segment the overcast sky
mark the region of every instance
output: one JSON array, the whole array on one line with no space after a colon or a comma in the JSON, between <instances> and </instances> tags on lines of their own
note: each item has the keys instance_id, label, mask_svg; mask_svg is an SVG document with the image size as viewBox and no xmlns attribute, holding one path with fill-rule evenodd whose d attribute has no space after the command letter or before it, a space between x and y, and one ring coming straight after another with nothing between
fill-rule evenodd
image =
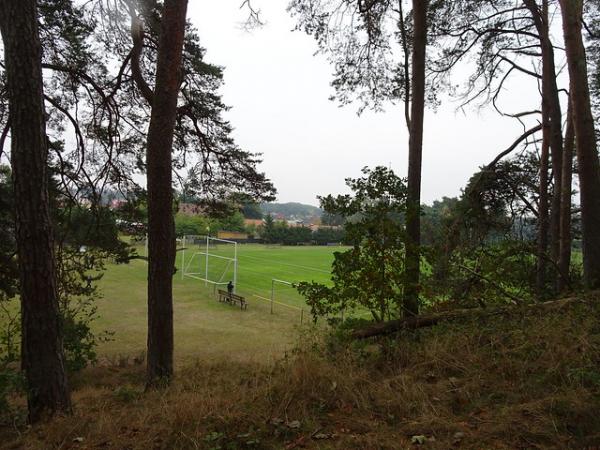
<instances>
[{"instance_id":1,"label":"overcast sky","mask_svg":"<svg viewBox=\"0 0 600 450\"><path fill-rule=\"evenodd\" d=\"M261 169L272 179L278 191L278 202L295 201L318 205L317 195L346 192L344 178L358 176L362 167L380 165L391 166L397 174L405 176L407 167L407 137L402 105L391 105L385 113L365 112L360 118L356 114L358 105L341 107L328 100L333 91L330 85L332 69L323 55L313 56L317 48L313 39L301 32L293 32L294 22L286 11L287 0L254 0L255 5L261 9L266 26L249 33L239 28L247 13L239 9L242 0L191 0L188 16L198 28L203 46L207 49L207 62L225 66L225 83L222 92L225 103L233 108L226 114L235 129L234 136L241 148L264 154ZM437 112L428 111L425 120L422 198L427 204L443 196L455 196L478 167L492 160L496 154L510 145L523 129L514 119L502 118L490 109L456 112L457 104L445 98ZM511 111L538 108L539 98L535 85L524 81L510 85Z\"/></svg>"}]
</instances>

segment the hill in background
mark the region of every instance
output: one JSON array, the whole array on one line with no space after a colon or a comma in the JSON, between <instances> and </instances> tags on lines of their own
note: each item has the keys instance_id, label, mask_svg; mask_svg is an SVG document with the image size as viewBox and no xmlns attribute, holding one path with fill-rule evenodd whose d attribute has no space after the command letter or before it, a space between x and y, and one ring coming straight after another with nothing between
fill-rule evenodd
<instances>
[{"instance_id":1,"label":"hill in background","mask_svg":"<svg viewBox=\"0 0 600 450\"><path fill-rule=\"evenodd\" d=\"M295 202L289 202L287 203L264 203L259 206L264 215L270 214L276 218L290 220L290 219L297 220L304 220L312 218L320 218L323 212L319 207Z\"/></svg>"}]
</instances>

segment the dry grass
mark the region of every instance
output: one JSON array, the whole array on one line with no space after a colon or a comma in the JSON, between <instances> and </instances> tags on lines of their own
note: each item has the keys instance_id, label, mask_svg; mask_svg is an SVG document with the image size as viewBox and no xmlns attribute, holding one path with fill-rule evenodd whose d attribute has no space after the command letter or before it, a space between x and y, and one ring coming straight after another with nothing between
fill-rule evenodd
<instances>
[{"instance_id":1,"label":"dry grass","mask_svg":"<svg viewBox=\"0 0 600 450\"><path fill-rule=\"evenodd\" d=\"M385 449L416 448L412 436L425 436L427 440L420 448L437 449L461 448L470 449L590 448L600 445L600 310L597 299L543 316L522 311L507 316L448 324L399 336L383 342L346 345L339 339L305 336L295 353L273 365L226 361L195 364L179 371L172 387L164 391L143 393L143 366L111 366L91 368L74 380L75 414L30 429L18 427L0 429L1 447L40 449L56 448L167 449L177 448L224 449L266 448Z\"/></svg>"}]
</instances>

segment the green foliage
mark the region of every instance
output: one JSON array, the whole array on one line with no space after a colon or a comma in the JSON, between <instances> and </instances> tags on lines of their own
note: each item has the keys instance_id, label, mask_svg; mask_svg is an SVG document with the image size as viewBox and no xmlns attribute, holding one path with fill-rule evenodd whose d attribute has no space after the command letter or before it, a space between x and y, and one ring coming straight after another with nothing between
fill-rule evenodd
<instances>
[{"instance_id":1,"label":"green foliage","mask_svg":"<svg viewBox=\"0 0 600 450\"><path fill-rule=\"evenodd\" d=\"M96 348L99 342L109 340L113 333L106 331L96 335L91 328L91 324L97 317L97 309L94 303L97 298L89 297L81 299L74 299L62 305L61 312L63 328L63 343L67 370L71 372L76 372L85 368L88 364L96 362L97 358Z\"/></svg>"},{"instance_id":2,"label":"green foliage","mask_svg":"<svg viewBox=\"0 0 600 450\"><path fill-rule=\"evenodd\" d=\"M220 218L212 218L204 216L179 213L175 214L175 228L177 236L192 235L207 235L205 234L215 235L219 231L235 231L242 232L246 231L243 215L239 212L234 212L233 214Z\"/></svg>"},{"instance_id":3,"label":"green foliage","mask_svg":"<svg viewBox=\"0 0 600 450\"><path fill-rule=\"evenodd\" d=\"M312 237L313 242L317 245L325 245L329 243L341 243L345 241L345 231L341 228L329 228L321 227L313 232Z\"/></svg>"},{"instance_id":4,"label":"green foliage","mask_svg":"<svg viewBox=\"0 0 600 450\"><path fill-rule=\"evenodd\" d=\"M95 349L99 342L110 337L110 333L106 332L98 334L92 333L91 324L97 317L96 301L101 297L96 284L102 278L106 262L112 260L117 263L127 263L133 255L133 250L119 239L115 216L108 209L100 208L95 211L82 208L74 208L67 213L58 212L58 224L57 228L63 237L56 249L59 305L63 326L63 341L67 370L77 371L96 361Z\"/></svg>"},{"instance_id":5,"label":"green foliage","mask_svg":"<svg viewBox=\"0 0 600 450\"><path fill-rule=\"evenodd\" d=\"M130 249L127 244L118 238L119 231L117 226L115 214L106 207L99 207L94 210L82 207L75 207L64 213L57 209L59 215L58 232L62 239L62 243L78 248L85 247L94 247L102 250L104 256L109 256L108 253L120 262L126 262L131 254ZM101 255L95 255L96 258Z\"/></svg>"},{"instance_id":6,"label":"green foliage","mask_svg":"<svg viewBox=\"0 0 600 450\"><path fill-rule=\"evenodd\" d=\"M146 197L146 192L139 190L136 194L129 197L117 208L113 212L118 220L117 224L121 232L137 235L139 237L145 237L148 219L148 215ZM133 226L133 224L142 224L142 226Z\"/></svg>"},{"instance_id":7,"label":"green foliage","mask_svg":"<svg viewBox=\"0 0 600 450\"><path fill-rule=\"evenodd\" d=\"M335 252L332 270L333 288L317 283L300 283L297 290L305 296L314 317L333 314L349 309L364 308L370 311L375 320L380 321L398 315L401 310L403 282L404 249L403 242L405 233L403 220L406 204L406 186L404 180L398 177L389 169L380 166L371 171L367 168L363 169L364 177L356 179L346 179L347 183L354 195L328 196L320 199L322 207L329 212L344 217L345 240L352 248L344 252Z\"/></svg>"},{"instance_id":8,"label":"green foliage","mask_svg":"<svg viewBox=\"0 0 600 450\"><path fill-rule=\"evenodd\" d=\"M126 386L120 386L115 389L113 393L114 397L120 401L124 403L131 403L140 398L142 393L138 390L131 386L124 385Z\"/></svg>"},{"instance_id":9,"label":"green foliage","mask_svg":"<svg viewBox=\"0 0 600 450\"><path fill-rule=\"evenodd\" d=\"M453 252L442 280L434 278L429 280L426 289L430 298L435 299L452 298L453 306L464 307L476 307L508 303L513 303L515 298L525 301L533 301L534 297L535 271L536 267L535 248L529 243L517 240L504 240L499 242L482 245L472 249L464 248Z\"/></svg>"},{"instance_id":10,"label":"green foliage","mask_svg":"<svg viewBox=\"0 0 600 450\"><path fill-rule=\"evenodd\" d=\"M247 203L242 205L242 212L243 216L248 219L263 219L263 214L259 204L255 203Z\"/></svg>"},{"instance_id":11,"label":"green foliage","mask_svg":"<svg viewBox=\"0 0 600 450\"><path fill-rule=\"evenodd\" d=\"M333 214L326 211L324 211L321 217L321 222L323 225L332 226L338 226L343 225L344 220L341 216L337 214Z\"/></svg>"},{"instance_id":12,"label":"green foliage","mask_svg":"<svg viewBox=\"0 0 600 450\"><path fill-rule=\"evenodd\" d=\"M267 214L265 218L263 226L259 228L259 233L266 243L275 243L275 223L271 214Z\"/></svg>"},{"instance_id":13,"label":"green foliage","mask_svg":"<svg viewBox=\"0 0 600 450\"><path fill-rule=\"evenodd\" d=\"M14 230L13 202L11 178L11 172L9 166L0 165L0 300L12 297L16 294L17 288L18 272L15 255L16 244Z\"/></svg>"},{"instance_id":14,"label":"green foliage","mask_svg":"<svg viewBox=\"0 0 600 450\"><path fill-rule=\"evenodd\" d=\"M0 388L0 423L5 415L10 412L8 400L8 396L15 392L23 390L24 382L21 372L19 370L20 348L19 342L20 332L20 315L10 307L9 303L5 300L0 299Z\"/></svg>"},{"instance_id":15,"label":"green foliage","mask_svg":"<svg viewBox=\"0 0 600 450\"><path fill-rule=\"evenodd\" d=\"M432 269L432 277L428 279L425 288L430 300L451 298L456 303L466 306L513 301L512 296L528 302L536 295L535 275L536 265L537 192L539 164L538 156L533 153L525 153L514 158L499 162L492 167L487 167L473 175L460 198L445 198L429 207L423 207L422 234L423 241L428 247L426 253L427 261Z\"/></svg>"},{"instance_id":16,"label":"green foliage","mask_svg":"<svg viewBox=\"0 0 600 450\"><path fill-rule=\"evenodd\" d=\"M267 215L263 226L259 227L259 233L266 243L276 243L286 245L298 245L312 242L312 231L310 228L302 226L290 226L284 221L274 221L270 215Z\"/></svg>"},{"instance_id":17,"label":"green foliage","mask_svg":"<svg viewBox=\"0 0 600 450\"><path fill-rule=\"evenodd\" d=\"M214 224L208 219L202 216L196 215L191 215L180 213L175 214L175 231L177 236L192 235L205 235L209 230L212 232L217 231L213 227Z\"/></svg>"},{"instance_id":18,"label":"green foliage","mask_svg":"<svg viewBox=\"0 0 600 450\"><path fill-rule=\"evenodd\" d=\"M309 243L313 243L317 245L325 245L329 243L341 243L344 239L345 233L343 229L333 228L319 228L313 232L310 228L303 226L290 226L284 221L275 221L270 214L265 217L264 225L258 227L259 236L267 243L276 243L286 245L299 245Z\"/></svg>"},{"instance_id":19,"label":"green foliage","mask_svg":"<svg viewBox=\"0 0 600 450\"><path fill-rule=\"evenodd\" d=\"M222 218L218 219L218 226L220 230L229 231L236 231L241 232L245 231L244 217L242 213L237 211L232 214Z\"/></svg>"}]
</instances>

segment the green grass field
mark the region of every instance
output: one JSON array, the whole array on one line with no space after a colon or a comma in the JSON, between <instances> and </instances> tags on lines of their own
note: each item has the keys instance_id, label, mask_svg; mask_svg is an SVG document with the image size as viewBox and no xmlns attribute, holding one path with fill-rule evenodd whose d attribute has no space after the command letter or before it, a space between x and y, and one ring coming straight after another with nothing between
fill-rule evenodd
<instances>
[{"instance_id":1,"label":"green grass field","mask_svg":"<svg viewBox=\"0 0 600 450\"><path fill-rule=\"evenodd\" d=\"M230 305L219 303L215 297L215 286L187 276L182 277L181 265L183 260L188 272L199 273L204 277L206 260L204 255L195 254L206 249L198 246L187 245L185 254L179 250L177 257L178 272L174 278L175 339L176 358L178 362L189 362L195 359L231 359L263 361L279 357L295 340L300 323L310 323L310 314L302 299L292 287L276 282L274 293L274 313L270 314L272 278L291 282L312 281L327 282L334 251L341 247L270 247L253 244L239 244L238 249L237 292L247 298L249 305L247 312ZM115 332L113 340L99 344L98 353L100 358L115 358L121 355L135 356L143 353L146 343L146 276L147 263L141 259L125 265L109 265L100 285L103 297L97 304L99 317L93 324L95 331L109 330ZM233 277L233 266L226 260L212 256L209 259L209 279L226 283ZM213 255L229 257L233 255L233 246L219 245L208 250ZM143 255L143 245L138 250Z\"/></svg>"},{"instance_id":2,"label":"green grass field","mask_svg":"<svg viewBox=\"0 0 600 450\"><path fill-rule=\"evenodd\" d=\"M298 308L305 306L304 302L293 287L286 283L297 283L301 281L317 281L325 284L329 281L333 251L341 247L296 246L298 247L270 246L254 244L238 244L237 249L238 270L237 275L236 292L249 298L260 300L270 299L272 289L275 301ZM184 279L190 272L192 277L207 278L212 281L221 283L217 288L225 289L225 284L234 278L234 268L230 258L234 257L234 246L230 244L219 244L208 249L208 278L206 274L206 247L203 241L197 244L186 244L185 251L178 251L177 264L180 279ZM185 271L180 270L185 265Z\"/></svg>"}]
</instances>

